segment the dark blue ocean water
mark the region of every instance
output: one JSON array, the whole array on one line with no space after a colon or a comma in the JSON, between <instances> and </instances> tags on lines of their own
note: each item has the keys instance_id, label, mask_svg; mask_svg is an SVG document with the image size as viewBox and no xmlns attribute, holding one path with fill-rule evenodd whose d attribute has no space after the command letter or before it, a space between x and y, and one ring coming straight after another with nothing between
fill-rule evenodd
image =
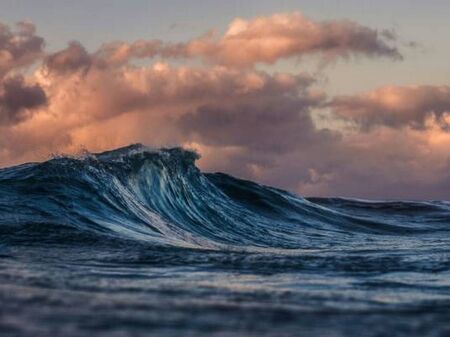
<instances>
[{"instance_id":1,"label":"dark blue ocean water","mask_svg":"<svg viewBox=\"0 0 450 337\"><path fill-rule=\"evenodd\" d=\"M450 202L371 201L342 199L307 199L276 189L237 179L224 174L203 174L195 166L196 154L180 149L151 150L139 145L100 154L90 154L77 158L62 157L0 170L0 336L349 336L450 336Z\"/></svg>"}]
</instances>

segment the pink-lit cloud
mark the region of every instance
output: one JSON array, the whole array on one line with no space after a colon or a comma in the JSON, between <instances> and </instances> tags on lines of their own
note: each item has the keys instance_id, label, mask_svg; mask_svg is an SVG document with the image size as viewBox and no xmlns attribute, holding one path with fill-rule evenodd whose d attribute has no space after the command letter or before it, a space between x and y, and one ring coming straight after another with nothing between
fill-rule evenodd
<instances>
[{"instance_id":1,"label":"pink-lit cloud","mask_svg":"<svg viewBox=\"0 0 450 337\"><path fill-rule=\"evenodd\" d=\"M445 85L441 86L423 86L387 86L367 93L351 96L345 96L335 97L330 105L336 115L346 120L352 121L366 130L376 126L387 126L395 128L407 126L415 128L426 128L427 123L430 119L434 119L443 129L448 128L448 124L446 119L450 113L450 87Z\"/></svg>"},{"instance_id":2,"label":"pink-lit cloud","mask_svg":"<svg viewBox=\"0 0 450 337\"><path fill-rule=\"evenodd\" d=\"M333 61L339 58L347 58L360 56L373 57L385 57L395 60L402 60L403 56L396 45L397 39L395 32L385 29L380 31L349 20L319 21L311 19L298 12L257 17L249 20L239 18L232 21L225 33L221 35L214 31L209 31L202 36L185 42L171 43L155 39L147 40L139 40L132 43L120 42L107 43L100 47L92 56L99 64L111 64L118 65L126 63L131 59L154 58L154 57L188 59L193 58L199 58L210 64L217 64L236 67L251 67L260 63L271 64L283 59L298 58L308 55L319 55L322 61Z\"/></svg>"},{"instance_id":3,"label":"pink-lit cloud","mask_svg":"<svg viewBox=\"0 0 450 337\"><path fill-rule=\"evenodd\" d=\"M199 165L205 170L226 172L309 195L337 195L371 197L449 198L450 174L450 135L445 127L450 99L450 90L445 86L386 87L363 94L329 97L313 77L303 73L280 73L258 69L258 63L273 63L278 60L312 54L328 59L357 56L402 58L395 46L396 36L388 31L380 32L350 21L315 21L295 13L233 21L223 36L211 35L175 44L157 40L143 40L132 43L120 42L106 43L94 51L88 51L80 42L72 42L62 50L46 54L32 24L25 24L15 33L5 26L0 30L11 39L38 41L29 44L40 48L20 47L22 57L0 64L3 74L0 78L0 164L8 165L24 161L45 159L51 153L74 153L85 147L94 152L139 142L154 146L180 145L197 149L202 155ZM334 118L358 127L326 129L315 122L315 112L328 109ZM179 65L179 61L188 58L202 58L205 62ZM133 58L158 58L149 62L134 64ZM0 43L0 49L12 53L10 43ZM37 68L33 73L24 72L31 63Z\"/></svg>"},{"instance_id":4,"label":"pink-lit cloud","mask_svg":"<svg viewBox=\"0 0 450 337\"><path fill-rule=\"evenodd\" d=\"M349 58L347 57L362 55L372 57L387 57L393 59L403 59L397 47L388 45L395 39L395 35L378 31L349 20L331 21L316 21L308 18L298 12L293 13L277 14L266 17L258 17L250 20L236 19L230 24L225 34L219 37L212 33L191 41L186 46L187 54L193 56L199 56L211 62L237 66L249 66L259 63L272 64L281 59L295 57L300 57L310 54L318 54L327 60L333 60L339 57Z\"/></svg>"},{"instance_id":5,"label":"pink-lit cloud","mask_svg":"<svg viewBox=\"0 0 450 337\"><path fill-rule=\"evenodd\" d=\"M26 84L24 78L21 76L13 76L15 77L10 77L2 81L0 88L0 125L5 124L15 124L30 117L34 110L38 107L45 105L47 101L46 95L43 89L37 84L30 85Z\"/></svg>"},{"instance_id":6,"label":"pink-lit cloud","mask_svg":"<svg viewBox=\"0 0 450 337\"><path fill-rule=\"evenodd\" d=\"M43 55L44 42L43 38L37 36L35 27L32 23L26 22L21 22L17 24L16 30L12 30L6 25L0 23L0 125L10 125L18 123L30 117L35 109L46 104L47 98L43 89L36 83L27 83L26 79L20 73L24 68L31 65Z\"/></svg>"},{"instance_id":7,"label":"pink-lit cloud","mask_svg":"<svg viewBox=\"0 0 450 337\"><path fill-rule=\"evenodd\" d=\"M34 24L27 22L21 22L17 24L17 30L11 30L9 26L0 23L0 78L4 76L11 70L29 65L43 55L44 39L41 37L36 35L36 30Z\"/></svg>"}]
</instances>

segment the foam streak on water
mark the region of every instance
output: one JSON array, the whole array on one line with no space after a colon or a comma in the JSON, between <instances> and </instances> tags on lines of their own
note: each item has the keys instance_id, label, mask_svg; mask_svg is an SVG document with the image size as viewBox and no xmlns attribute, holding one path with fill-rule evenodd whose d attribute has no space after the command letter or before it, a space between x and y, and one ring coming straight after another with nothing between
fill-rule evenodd
<instances>
[{"instance_id":1,"label":"foam streak on water","mask_svg":"<svg viewBox=\"0 0 450 337\"><path fill-rule=\"evenodd\" d=\"M284 191L237 179L224 174L204 174L195 167L196 154L179 148L152 150L140 145L132 146L100 154L89 154L81 158L59 157L42 163L28 164L0 170L0 326L1 336L179 336L443 336L450 332L450 206L449 202L371 201L347 199L305 199Z\"/></svg>"}]
</instances>

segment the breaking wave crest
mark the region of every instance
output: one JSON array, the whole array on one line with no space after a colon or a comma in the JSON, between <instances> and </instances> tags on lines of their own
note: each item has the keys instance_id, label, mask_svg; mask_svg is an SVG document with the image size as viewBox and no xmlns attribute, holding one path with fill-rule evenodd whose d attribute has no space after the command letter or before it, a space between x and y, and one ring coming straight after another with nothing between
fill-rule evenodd
<instances>
[{"instance_id":1,"label":"breaking wave crest","mask_svg":"<svg viewBox=\"0 0 450 337\"><path fill-rule=\"evenodd\" d=\"M0 233L4 240L20 240L35 244L38 240L53 240L63 243L95 242L100 238L127 239L156 245L214 249L235 249L252 247L256 249L309 249L343 245L353 238L400 235L404 236L449 230L447 223L450 213L450 205L445 202L409 202L405 201L377 202L336 198L320 199L316 198L306 199L285 191L238 179L222 173L204 174L194 165L199 156L194 152L178 148L156 150L137 144L123 148L98 154L87 154L81 158L59 157L40 163L31 163L0 170Z\"/></svg>"}]
</instances>

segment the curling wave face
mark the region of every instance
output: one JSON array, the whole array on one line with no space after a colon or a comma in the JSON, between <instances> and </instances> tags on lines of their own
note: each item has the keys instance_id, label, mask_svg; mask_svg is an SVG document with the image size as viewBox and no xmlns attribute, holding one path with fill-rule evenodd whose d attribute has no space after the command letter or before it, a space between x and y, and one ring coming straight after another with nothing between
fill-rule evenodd
<instances>
[{"instance_id":1,"label":"curling wave face","mask_svg":"<svg viewBox=\"0 0 450 337\"><path fill-rule=\"evenodd\" d=\"M380 322L394 335L398 324L411 336L413 322L422 328L420 335L440 333L449 327L444 318L450 305L450 203L442 201L415 202L409 201L371 201L336 198L303 198L285 191L232 177L222 173L204 174L195 166L198 154L179 148L154 150L137 144L112 151L75 157L58 157L42 163L31 163L0 170L0 301L7 304L0 312L0 327L13 335L81 335L93 333L97 335L145 335L150 329L161 335L191 334L196 335L261 334L295 336L299 331L351 336L359 336L366 324ZM82 319L88 313L93 315L100 306L106 314L85 326ZM192 305L199 312L210 316L211 322L206 323L193 316ZM282 330L273 330L280 318L281 311L286 322ZM411 320L411 312L428 315L424 320ZM380 330L365 331L368 336L386 333L380 324ZM58 316L60 312L73 319L64 325ZM141 317L144 303L155 303L155 307L146 307L146 317ZM72 309L67 312L61 306L62 297ZM90 297L85 302L79 303L80 295ZM348 318L352 323L341 323L341 317ZM109 293L108 303L102 296ZM127 307L126 313L117 310ZM110 327L103 330L96 325ZM223 308L234 308L232 313Z\"/></svg>"},{"instance_id":2,"label":"curling wave face","mask_svg":"<svg viewBox=\"0 0 450 337\"><path fill-rule=\"evenodd\" d=\"M369 236L373 239L374 235L413 235L450 230L447 220L450 214L450 204L445 202L372 202L344 199L305 199L281 190L234 178L224 174L202 174L195 165L196 153L179 148L153 150L139 144L100 154L86 154L81 158L59 157L43 163L29 164L0 170L0 229L13 234L20 228L45 235L48 228L55 235L65 236L65 230L131 238L157 244L206 248L229 249L240 247L303 249L345 244L351 238L363 239Z\"/></svg>"}]
</instances>

